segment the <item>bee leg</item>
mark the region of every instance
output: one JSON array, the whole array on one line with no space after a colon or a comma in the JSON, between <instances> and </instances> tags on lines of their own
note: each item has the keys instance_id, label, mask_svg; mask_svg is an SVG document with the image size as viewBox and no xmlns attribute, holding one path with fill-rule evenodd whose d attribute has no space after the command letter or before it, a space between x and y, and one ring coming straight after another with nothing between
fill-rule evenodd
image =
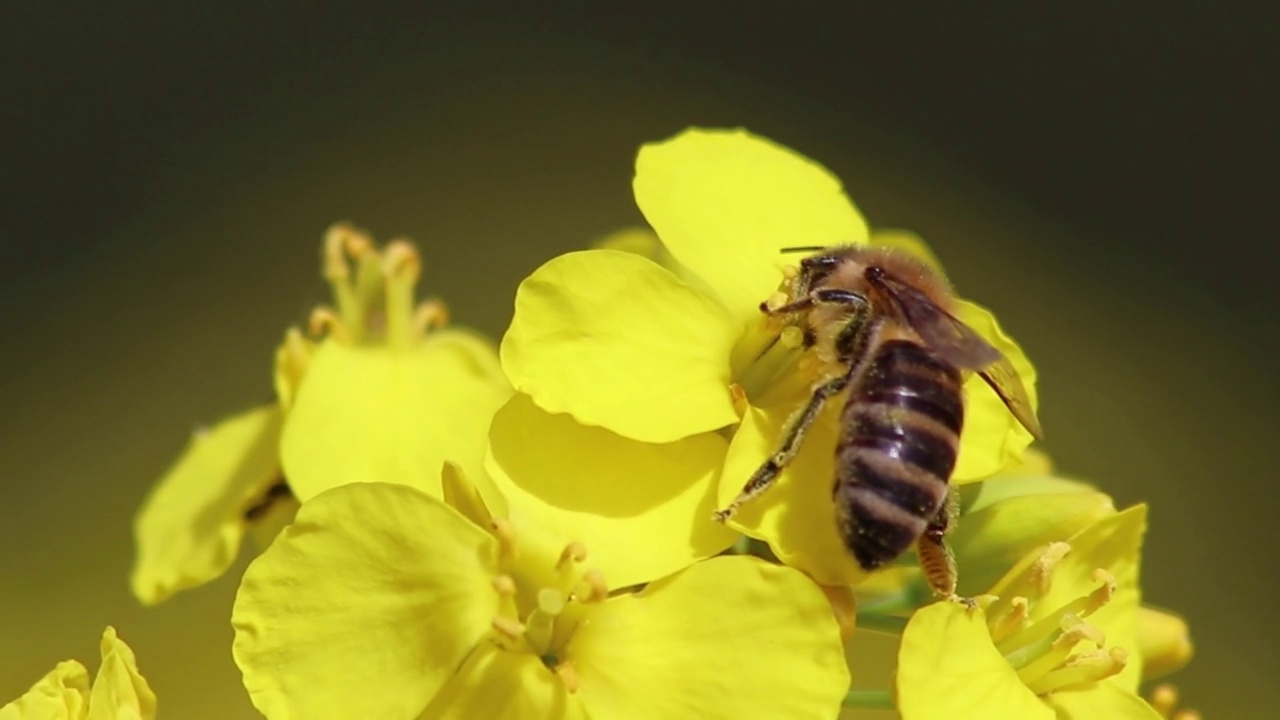
<instances>
[{"instance_id":1,"label":"bee leg","mask_svg":"<svg viewBox=\"0 0 1280 720\"><path fill-rule=\"evenodd\" d=\"M807 404L788 419L783 441L779 449L760 466L746 483L738 496L726 507L713 513L713 518L720 523L733 516L741 505L762 494L770 488L780 473L794 458L808 429L817 418L827 399L846 388L851 379L851 375L843 374L816 385Z\"/></svg>"},{"instance_id":2,"label":"bee leg","mask_svg":"<svg viewBox=\"0 0 1280 720\"><path fill-rule=\"evenodd\" d=\"M954 525L958 514L958 494L950 489L943 505L927 525L916 546L919 561L928 582L934 593L940 597L963 604L971 608L976 606L972 599L959 597L956 593L957 583L957 570L954 555L945 542L945 536Z\"/></svg>"},{"instance_id":3,"label":"bee leg","mask_svg":"<svg viewBox=\"0 0 1280 720\"><path fill-rule=\"evenodd\" d=\"M767 301L760 304L761 311L769 315L779 315L795 313L810 309L816 305L837 305L858 306L865 305L867 301L863 295L847 290L835 288L821 288L795 301L776 307L771 307Z\"/></svg>"}]
</instances>

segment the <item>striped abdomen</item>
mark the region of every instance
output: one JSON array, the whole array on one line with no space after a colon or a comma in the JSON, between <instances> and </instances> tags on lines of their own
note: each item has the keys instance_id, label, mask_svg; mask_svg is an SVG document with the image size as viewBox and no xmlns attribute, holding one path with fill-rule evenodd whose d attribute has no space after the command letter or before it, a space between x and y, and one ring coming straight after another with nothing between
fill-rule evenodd
<instances>
[{"instance_id":1,"label":"striped abdomen","mask_svg":"<svg viewBox=\"0 0 1280 720\"><path fill-rule=\"evenodd\" d=\"M960 372L921 345L903 340L893 340L882 343L855 382L843 411L843 429L836 451L835 501L840 533L862 568L872 570L892 561L914 544L944 504L956 458L963 415Z\"/></svg>"}]
</instances>

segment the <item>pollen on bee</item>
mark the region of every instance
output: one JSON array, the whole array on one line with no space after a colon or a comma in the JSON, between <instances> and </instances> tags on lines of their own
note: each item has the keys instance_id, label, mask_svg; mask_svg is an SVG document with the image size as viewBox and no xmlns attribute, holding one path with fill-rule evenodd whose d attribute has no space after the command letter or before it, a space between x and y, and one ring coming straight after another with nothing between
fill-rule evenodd
<instances>
[{"instance_id":1,"label":"pollen on bee","mask_svg":"<svg viewBox=\"0 0 1280 720\"><path fill-rule=\"evenodd\" d=\"M798 267L794 265L787 265L782 268L782 273L785 280L790 281L798 277L799 273Z\"/></svg>"}]
</instances>

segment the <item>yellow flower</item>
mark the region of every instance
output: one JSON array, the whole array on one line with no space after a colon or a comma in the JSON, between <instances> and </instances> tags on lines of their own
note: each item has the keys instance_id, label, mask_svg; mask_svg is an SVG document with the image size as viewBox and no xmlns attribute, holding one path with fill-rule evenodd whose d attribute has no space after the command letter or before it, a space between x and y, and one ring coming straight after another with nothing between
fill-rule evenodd
<instances>
[{"instance_id":1,"label":"yellow flower","mask_svg":"<svg viewBox=\"0 0 1280 720\"><path fill-rule=\"evenodd\" d=\"M483 463L485 435L492 414L511 394L491 344L466 330L434 329L445 322L444 306L434 300L415 307L414 294L421 267L417 252L409 242L397 239L379 251L369 236L346 225L336 225L327 232L323 247L324 274L332 286L336 307L317 309L312 317L312 330L328 330L328 337L316 343L290 328L274 360L277 402L230 417L196 436L143 504L134 525L138 554L130 582L134 593L144 604L158 603L176 592L215 580L233 563L246 532L257 530L269 540L297 509L293 497L303 500L339 483L375 480L413 484L438 495L440 466L448 459L478 473Z\"/></svg>"},{"instance_id":2,"label":"yellow flower","mask_svg":"<svg viewBox=\"0 0 1280 720\"><path fill-rule=\"evenodd\" d=\"M585 535L570 535L553 515L513 513L494 522L477 495L446 472L445 493L454 508L408 486L360 483L332 489L304 503L295 521L247 571L233 610L234 653L255 706L271 720L345 718L413 718L832 717L849 683L837 627L829 605L817 586L799 572L746 557L724 557L654 570L675 572L660 578L635 571L633 554L610 551L608 525L579 526ZM641 590L621 589L614 577L650 583Z\"/></svg>"},{"instance_id":3,"label":"yellow flower","mask_svg":"<svg viewBox=\"0 0 1280 720\"><path fill-rule=\"evenodd\" d=\"M24 695L0 709L0 720L152 720L156 713L156 698L146 681L139 673L134 653L117 635L113 626L105 629L100 645L101 663L96 677L91 685L87 669L78 660L63 661L42 678Z\"/></svg>"},{"instance_id":4,"label":"yellow flower","mask_svg":"<svg viewBox=\"0 0 1280 720\"><path fill-rule=\"evenodd\" d=\"M802 352L757 309L783 280L786 247L873 242L919 252L919 240L899 232L869 237L866 225L831 173L812 161L742 130L694 130L639 150L634 183L636 202L661 241L660 252L634 238L607 248L571 253L551 260L526 279L518 289L514 319L501 345L502 366L515 387L548 413L567 413L580 422L649 443L667 443L690 437L717 434L730 438L718 494L721 507L735 496L750 475L776 447L784 420L806 399L813 378L797 368ZM780 558L826 584L846 584L862 576L837 534L830 494L837 403L833 403L792 465L769 493L743 508L733 521L735 528L768 541ZM980 378L966 382L966 425L954 479L963 482L991 475L1019 456L1032 439ZM1011 359L1034 398L1034 370L988 312L968 302L961 304L960 317Z\"/></svg>"},{"instance_id":5,"label":"yellow flower","mask_svg":"<svg viewBox=\"0 0 1280 720\"><path fill-rule=\"evenodd\" d=\"M1140 548L1146 520L1146 506L1140 505L1099 520L1064 542L1052 543L1027 555L993 586L975 609L951 602L938 602L914 613L901 641L896 689L898 707L904 720L967 717L995 717L1091 720L1101 718L1159 718L1155 711L1135 692L1143 671L1137 654L1139 597L1138 579Z\"/></svg>"}]
</instances>

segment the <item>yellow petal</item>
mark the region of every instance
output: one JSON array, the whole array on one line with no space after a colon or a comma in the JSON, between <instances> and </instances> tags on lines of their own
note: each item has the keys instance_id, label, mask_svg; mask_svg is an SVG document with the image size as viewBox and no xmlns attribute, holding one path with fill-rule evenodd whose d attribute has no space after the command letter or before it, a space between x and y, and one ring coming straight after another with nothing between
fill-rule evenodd
<instances>
[{"instance_id":1,"label":"yellow petal","mask_svg":"<svg viewBox=\"0 0 1280 720\"><path fill-rule=\"evenodd\" d=\"M582 704L577 697L567 692L565 685L534 654L502 651L494 645L486 643L476 648L456 674L451 677L419 720L470 720L488 718L499 718L551 720L585 720L586 716Z\"/></svg>"},{"instance_id":2,"label":"yellow petal","mask_svg":"<svg viewBox=\"0 0 1280 720\"><path fill-rule=\"evenodd\" d=\"M720 428L737 421L730 390L730 353L740 328L717 302L676 279L670 272L639 256L614 250L594 250L567 254L549 261L520 284L514 316L501 347L502 364L516 389L531 396L540 407L552 413L568 413L584 424L604 427L629 438L660 444Z\"/></svg>"},{"instance_id":3,"label":"yellow petal","mask_svg":"<svg viewBox=\"0 0 1280 720\"><path fill-rule=\"evenodd\" d=\"M1079 690L1059 691L1048 696L1045 701L1057 711L1057 720L1161 720L1161 716L1142 698L1112 682L1100 682L1087 689Z\"/></svg>"},{"instance_id":4,"label":"yellow petal","mask_svg":"<svg viewBox=\"0 0 1280 720\"><path fill-rule=\"evenodd\" d=\"M968 610L958 604L944 601L924 607L913 615L902 637L897 678L897 704L903 720L953 720L957 718L1005 718L1023 720L1053 720L1054 715L1021 681L1014 670L993 645L982 610Z\"/></svg>"},{"instance_id":5,"label":"yellow petal","mask_svg":"<svg viewBox=\"0 0 1280 720\"><path fill-rule=\"evenodd\" d=\"M836 430L829 416L814 424L794 461L781 475L772 489L741 507L729 524L750 536L765 540L781 561L807 573L823 585L850 585L865 577L838 532L832 495ZM719 487L719 503L722 508L739 494L745 482L775 450L790 410L751 407L745 415L730 445Z\"/></svg>"},{"instance_id":6,"label":"yellow petal","mask_svg":"<svg viewBox=\"0 0 1280 720\"><path fill-rule=\"evenodd\" d=\"M90 691L89 673L81 663L71 660L61 662L37 682L22 696L0 708L0 720L84 720L87 714Z\"/></svg>"},{"instance_id":7,"label":"yellow petal","mask_svg":"<svg viewBox=\"0 0 1280 720\"><path fill-rule=\"evenodd\" d=\"M297 497L304 502L329 488L352 482L391 482L413 486L439 498L441 470L445 461L457 462L469 476L481 472L486 431L493 414L511 394L489 342L465 332L448 330L433 333L418 345L400 352L385 346L351 347L332 340L324 341L312 357L282 432L281 453L285 473Z\"/></svg>"},{"instance_id":8,"label":"yellow petal","mask_svg":"<svg viewBox=\"0 0 1280 720\"><path fill-rule=\"evenodd\" d=\"M277 448L281 424L281 412L275 405L258 408L227 419L208 430L197 432L179 459L148 496L135 520L134 531L138 552L130 583L134 593L145 605L160 602L180 590L198 586L220 576L236 558L247 525L245 513L281 476Z\"/></svg>"},{"instance_id":9,"label":"yellow petal","mask_svg":"<svg viewBox=\"0 0 1280 720\"><path fill-rule=\"evenodd\" d=\"M1193 646L1186 621L1176 614L1152 607L1143 606L1138 609L1138 647L1143 663L1143 681L1151 680L1171 673L1185 666L1193 656Z\"/></svg>"},{"instance_id":10,"label":"yellow petal","mask_svg":"<svg viewBox=\"0 0 1280 720\"><path fill-rule=\"evenodd\" d=\"M117 635L113 627L107 627L101 640L100 649L102 662L92 687L89 711L86 720L153 720L156 715L156 698L147 681L140 675L134 653Z\"/></svg>"},{"instance_id":11,"label":"yellow petal","mask_svg":"<svg viewBox=\"0 0 1280 720\"><path fill-rule=\"evenodd\" d=\"M1012 477L998 476L976 486L979 490L974 501L950 535L949 541L961 570L959 593L968 597L983 593L1026 554L1050 542L1063 541L1102 518L1115 513L1111 498L1087 485L1053 477Z\"/></svg>"},{"instance_id":12,"label":"yellow petal","mask_svg":"<svg viewBox=\"0 0 1280 720\"><path fill-rule=\"evenodd\" d=\"M316 496L302 506L293 524L247 569L231 613L236 635L232 652L254 705L271 720L308 720L417 717L489 629L499 604L489 582L496 573L497 549L493 538L432 497L402 485L371 483L344 486Z\"/></svg>"},{"instance_id":13,"label":"yellow petal","mask_svg":"<svg viewBox=\"0 0 1280 720\"><path fill-rule=\"evenodd\" d=\"M837 626L828 601L813 582L796 571L738 555L707 560L669 578L653 583L640 593L612 598L592 612L571 638L565 653L581 680L578 695L592 718L797 718L835 717L850 681Z\"/></svg>"},{"instance_id":14,"label":"yellow petal","mask_svg":"<svg viewBox=\"0 0 1280 720\"><path fill-rule=\"evenodd\" d=\"M783 266L795 262L778 251L787 247L867 242L866 223L845 194L838 179L819 164L770 141L742 130L702 129L693 128L664 141L642 146L637 159L633 189L638 206L676 260L706 281L740 321L757 317L759 303L776 290Z\"/></svg>"},{"instance_id":15,"label":"yellow petal","mask_svg":"<svg viewBox=\"0 0 1280 720\"><path fill-rule=\"evenodd\" d=\"M728 444L717 435L708 433L661 445L639 442L600 428L581 425L566 415L553 415L536 407L527 395L517 394L495 417L491 430L487 469L498 491L505 497L510 518L518 524L542 528L564 540L581 542L588 548L590 567L601 570L611 587L623 587L656 579L730 547L737 534L713 521L716 483Z\"/></svg>"},{"instance_id":16,"label":"yellow petal","mask_svg":"<svg viewBox=\"0 0 1280 720\"><path fill-rule=\"evenodd\" d=\"M1017 462L1034 438L1014 417L1002 400L978 374L974 373L964 382L965 418L959 454L952 481L959 484L988 477ZM957 308L957 317L983 337L1010 360L1026 390L1034 410L1038 406L1035 369L1021 349L999 326L994 316L987 310L972 302L961 301Z\"/></svg>"}]
</instances>

